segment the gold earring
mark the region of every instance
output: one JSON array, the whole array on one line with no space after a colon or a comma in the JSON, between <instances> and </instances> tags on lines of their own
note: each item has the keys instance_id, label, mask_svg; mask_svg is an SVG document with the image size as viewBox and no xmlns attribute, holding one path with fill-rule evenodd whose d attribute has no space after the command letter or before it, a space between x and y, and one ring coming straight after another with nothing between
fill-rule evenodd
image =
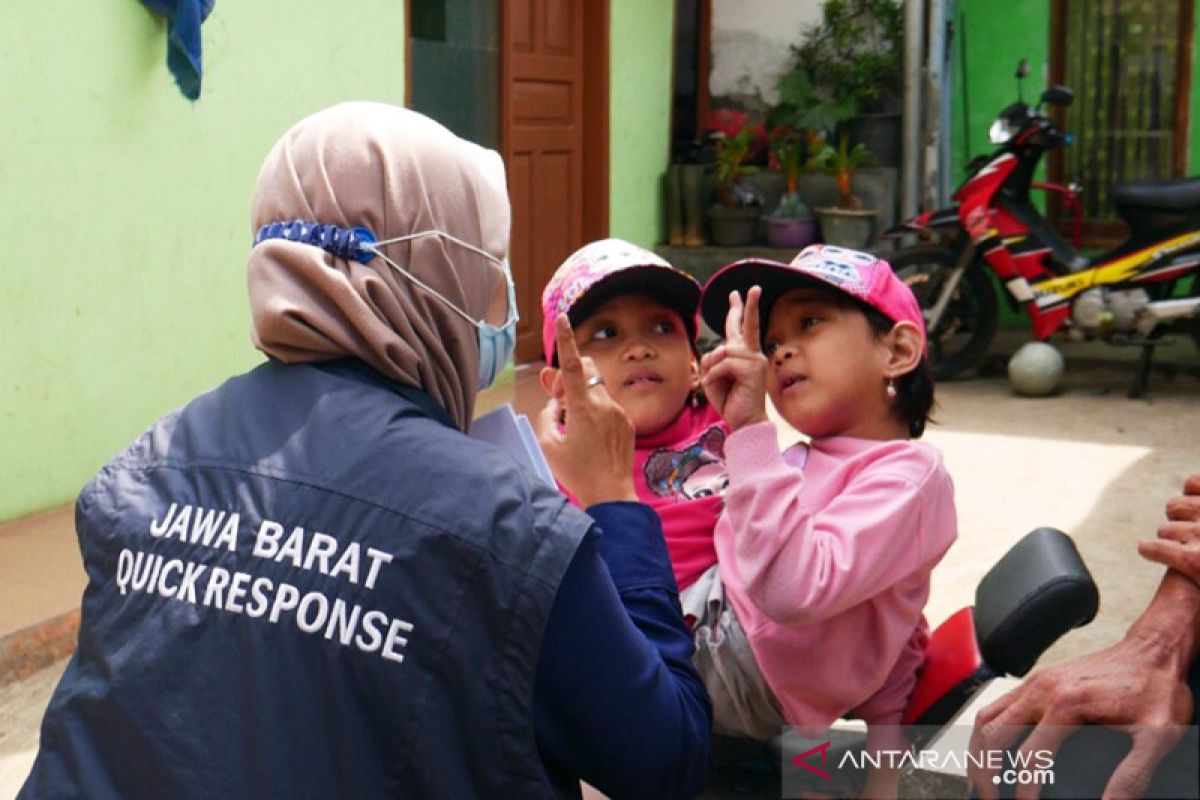
<instances>
[{"instance_id":1,"label":"gold earring","mask_svg":"<svg viewBox=\"0 0 1200 800\"><path fill-rule=\"evenodd\" d=\"M895 386L894 379L889 379L885 388L885 392L889 400L894 400L897 395L897 390Z\"/></svg>"}]
</instances>

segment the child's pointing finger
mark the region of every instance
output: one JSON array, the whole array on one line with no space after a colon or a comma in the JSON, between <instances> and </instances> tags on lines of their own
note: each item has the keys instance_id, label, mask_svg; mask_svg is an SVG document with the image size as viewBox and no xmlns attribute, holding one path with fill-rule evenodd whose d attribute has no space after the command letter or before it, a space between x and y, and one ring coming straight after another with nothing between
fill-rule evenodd
<instances>
[{"instance_id":1,"label":"child's pointing finger","mask_svg":"<svg viewBox=\"0 0 1200 800\"><path fill-rule=\"evenodd\" d=\"M761 352L760 314L760 302L762 291L760 286L752 286L748 292L743 314L742 329L743 344L752 352Z\"/></svg>"}]
</instances>

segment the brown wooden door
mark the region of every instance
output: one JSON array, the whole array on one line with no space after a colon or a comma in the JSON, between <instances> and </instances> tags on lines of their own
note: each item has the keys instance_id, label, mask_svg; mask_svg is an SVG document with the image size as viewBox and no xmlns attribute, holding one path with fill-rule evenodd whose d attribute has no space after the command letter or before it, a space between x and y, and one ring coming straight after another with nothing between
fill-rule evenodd
<instances>
[{"instance_id":1,"label":"brown wooden door","mask_svg":"<svg viewBox=\"0 0 1200 800\"><path fill-rule=\"evenodd\" d=\"M501 87L502 148L506 163L513 211L513 225L510 255L521 313L516 353L518 363L542 358L540 292L563 259L588 240L602 235L607 225L607 114L600 110L607 103L606 5L589 0L503 0L502 5ZM604 8L603 20L591 18L596 8Z\"/></svg>"}]
</instances>

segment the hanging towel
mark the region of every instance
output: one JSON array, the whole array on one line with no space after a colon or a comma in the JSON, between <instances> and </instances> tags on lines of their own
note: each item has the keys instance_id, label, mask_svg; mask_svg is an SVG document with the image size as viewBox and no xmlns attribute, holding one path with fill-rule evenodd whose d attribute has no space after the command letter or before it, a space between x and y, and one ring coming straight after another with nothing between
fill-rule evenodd
<instances>
[{"instance_id":1,"label":"hanging towel","mask_svg":"<svg viewBox=\"0 0 1200 800\"><path fill-rule=\"evenodd\" d=\"M207 18L213 7L215 0L142 0L143 4L152 11L166 18L168 26L167 64L181 92L190 100L197 100L200 94L202 66L201 61L201 23Z\"/></svg>"}]
</instances>

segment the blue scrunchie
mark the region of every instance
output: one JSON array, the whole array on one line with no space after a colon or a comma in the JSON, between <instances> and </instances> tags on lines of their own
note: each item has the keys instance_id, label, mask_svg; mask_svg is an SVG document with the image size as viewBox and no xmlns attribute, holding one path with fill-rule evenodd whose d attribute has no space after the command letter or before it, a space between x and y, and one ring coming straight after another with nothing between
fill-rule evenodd
<instances>
[{"instance_id":1,"label":"blue scrunchie","mask_svg":"<svg viewBox=\"0 0 1200 800\"><path fill-rule=\"evenodd\" d=\"M373 244L376 240L371 231L365 227L343 228L337 225L299 220L293 220L286 222L273 222L261 227L255 238L255 244L270 239L282 239L315 246L344 259L366 264L374 257L374 252L365 247L369 244Z\"/></svg>"}]
</instances>

